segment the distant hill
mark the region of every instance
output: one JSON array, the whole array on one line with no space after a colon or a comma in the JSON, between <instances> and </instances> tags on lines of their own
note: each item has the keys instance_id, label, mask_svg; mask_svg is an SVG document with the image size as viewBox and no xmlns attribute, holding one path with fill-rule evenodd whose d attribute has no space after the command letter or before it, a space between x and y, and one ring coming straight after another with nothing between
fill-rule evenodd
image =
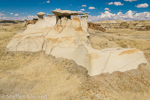
<instances>
[{"instance_id":1,"label":"distant hill","mask_svg":"<svg viewBox=\"0 0 150 100\"><path fill-rule=\"evenodd\" d=\"M97 23L120 23L124 22L131 23L150 23L150 20L144 20L132 21L128 21L116 20L102 20L104 21L94 22Z\"/></svg>"},{"instance_id":2,"label":"distant hill","mask_svg":"<svg viewBox=\"0 0 150 100\"><path fill-rule=\"evenodd\" d=\"M97 23L118 23L116 21L110 20L104 20L99 22Z\"/></svg>"},{"instance_id":3,"label":"distant hill","mask_svg":"<svg viewBox=\"0 0 150 100\"><path fill-rule=\"evenodd\" d=\"M24 20L0 20L0 23L17 23L24 22Z\"/></svg>"}]
</instances>

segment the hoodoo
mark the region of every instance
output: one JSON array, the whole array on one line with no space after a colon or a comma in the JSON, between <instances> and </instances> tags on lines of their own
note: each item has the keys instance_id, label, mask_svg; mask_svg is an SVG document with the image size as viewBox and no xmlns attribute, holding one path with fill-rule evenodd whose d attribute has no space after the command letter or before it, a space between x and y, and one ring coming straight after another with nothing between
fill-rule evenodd
<instances>
[{"instance_id":1,"label":"hoodoo","mask_svg":"<svg viewBox=\"0 0 150 100\"><path fill-rule=\"evenodd\" d=\"M102 73L111 73L115 71L119 71L123 72L128 70L135 69L142 63L147 63L147 61L145 58L144 54L140 50L133 48L108 48L101 50L93 49L87 37L89 34L87 31L88 26L87 25L87 20L88 16L87 14L83 14L80 20L78 17L79 13L75 11L64 10L60 10L60 11L55 10L53 11L54 15L46 15L48 16L44 18L42 17L46 14L41 12L37 14L39 19L37 23L34 25L28 25L27 29L22 33L19 33L14 36L11 40L7 46L9 52L10 51L28 51L30 52L45 51L46 54L49 54L55 56L56 58L61 57L74 60L77 64L81 65L87 69L90 76L93 76L98 75ZM71 20L71 15L73 15L73 17Z\"/></svg>"},{"instance_id":2,"label":"hoodoo","mask_svg":"<svg viewBox=\"0 0 150 100\"><path fill-rule=\"evenodd\" d=\"M87 31L88 26L87 21L88 15L86 14L84 15L82 15L81 17L81 21L82 31L83 29L86 33Z\"/></svg>"}]
</instances>

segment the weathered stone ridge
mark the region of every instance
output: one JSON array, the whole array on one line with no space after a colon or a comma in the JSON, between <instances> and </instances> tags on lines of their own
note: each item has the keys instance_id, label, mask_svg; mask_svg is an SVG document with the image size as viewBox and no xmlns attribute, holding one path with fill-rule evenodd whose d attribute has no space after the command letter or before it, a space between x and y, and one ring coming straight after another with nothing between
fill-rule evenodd
<instances>
[{"instance_id":1,"label":"weathered stone ridge","mask_svg":"<svg viewBox=\"0 0 150 100\"><path fill-rule=\"evenodd\" d=\"M142 63L147 63L147 61L144 56L144 55L140 50L136 50L134 53L135 49L136 48L129 48L125 49L121 48L108 48L101 50L93 49L87 37L89 34L87 31L87 20L88 16L87 14L83 14L80 20L78 16L80 14L77 12L65 10L59 11L54 10L53 12L56 16L50 15L48 15L48 16L44 18L45 13L41 12L37 14L38 16L38 20L36 24L34 25L28 25L27 29L22 33L19 33L13 37L7 46L9 52L10 51L24 51L33 52L44 51L45 53L46 54L56 56L54 57L59 58L61 57L73 60L79 65L83 66L84 67L88 70L88 75L93 76L98 75L102 73L111 73L115 71L119 71L123 72L128 70L135 69ZM73 18L71 19L70 15L73 15Z\"/></svg>"}]
</instances>

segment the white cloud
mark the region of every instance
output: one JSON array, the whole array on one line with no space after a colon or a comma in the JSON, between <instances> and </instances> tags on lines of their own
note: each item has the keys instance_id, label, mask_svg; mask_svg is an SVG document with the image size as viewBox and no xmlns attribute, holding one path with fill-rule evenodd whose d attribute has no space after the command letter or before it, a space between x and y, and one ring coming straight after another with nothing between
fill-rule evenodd
<instances>
[{"instance_id":1,"label":"white cloud","mask_svg":"<svg viewBox=\"0 0 150 100\"><path fill-rule=\"evenodd\" d=\"M122 6L125 5L120 2L111 2L107 4L110 5L114 5L118 6Z\"/></svg>"},{"instance_id":2,"label":"white cloud","mask_svg":"<svg viewBox=\"0 0 150 100\"><path fill-rule=\"evenodd\" d=\"M45 2L50 3L50 1L48 0L48 1Z\"/></svg>"},{"instance_id":3,"label":"white cloud","mask_svg":"<svg viewBox=\"0 0 150 100\"><path fill-rule=\"evenodd\" d=\"M104 10L109 10L109 8L105 8Z\"/></svg>"},{"instance_id":4,"label":"white cloud","mask_svg":"<svg viewBox=\"0 0 150 100\"><path fill-rule=\"evenodd\" d=\"M149 5L146 3L142 4L139 4L135 7L140 8L147 8Z\"/></svg>"},{"instance_id":5,"label":"white cloud","mask_svg":"<svg viewBox=\"0 0 150 100\"><path fill-rule=\"evenodd\" d=\"M27 19L32 20L34 18L39 18L37 16L29 15L28 14Z\"/></svg>"},{"instance_id":6,"label":"white cloud","mask_svg":"<svg viewBox=\"0 0 150 100\"><path fill-rule=\"evenodd\" d=\"M126 14L126 17L131 18L133 18L134 11L129 10Z\"/></svg>"},{"instance_id":7,"label":"white cloud","mask_svg":"<svg viewBox=\"0 0 150 100\"><path fill-rule=\"evenodd\" d=\"M114 2L114 5L118 6L122 6L125 5L120 2Z\"/></svg>"},{"instance_id":8,"label":"white cloud","mask_svg":"<svg viewBox=\"0 0 150 100\"><path fill-rule=\"evenodd\" d=\"M87 7L87 5L82 5L82 7Z\"/></svg>"},{"instance_id":9,"label":"white cloud","mask_svg":"<svg viewBox=\"0 0 150 100\"><path fill-rule=\"evenodd\" d=\"M33 18L39 18L37 16L29 15L27 17L23 16L22 18L22 16L18 17L20 16L12 17L0 17L1 20L25 20L25 19L29 20L33 20Z\"/></svg>"},{"instance_id":10,"label":"white cloud","mask_svg":"<svg viewBox=\"0 0 150 100\"><path fill-rule=\"evenodd\" d=\"M58 10L58 11L62 9L58 8L57 8L54 10Z\"/></svg>"},{"instance_id":11,"label":"white cloud","mask_svg":"<svg viewBox=\"0 0 150 100\"><path fill-rule=\"evenodd\" d=\"M81 10L77 12L82 13L83 13L84 10L85 12L85 9L79 9Z\"/></svg>"},{"instance_id":12,"label":"white cloud","mask_svg":"<svg viewBox=\"0 0 150 100\"><path fill-rule=\"evenodd\" d=\"M95 9L95 7L90 7L87 9Z\"/></svg>"},{"instance_id":13,"label":"white cloud","mask_svg":"<svg viewBox=\"0 0 150 100\"><path fill-rule=\"evenodd\" d=\"M109 2L111 3L108 3L108 5L113 5L113 2Z\"/></svg>"},{"instance_id":14,"label":"white cloud","mask_svg":"<svg viewBox=\"0 0 150 100\"><path fill-rule=\"evenodd\" d=\"M138 0L123 0L126 1L130 1L128 2L136 1Z\"/></svg>"},{"instance_id":15,"label":"white cloud","mask_svg":"<svg viewBox=\"0 0 150 100\"><path fill-rule=\"evenodd\" d=\"M0 12L0 17L3 16L5 15Z\"/></svg>"},{"instance_id":16,"label":"white cloud","mask_svg":"<svg viewBox=\"0 0 150 100\"><path fill-rule=\"evenodd\" d=\"M47 2L39 3L40 4L50 3L50 0L45 1Z\"/></svg>"},{"instance_id":17,"label":"white cloud","mask_svg":"<svg viewBox=\"0 0 150 100\"><path fill-rule=\"evenodd\" d=\"M109 11L101 12L100 12L101 14L97 16L93 16L89 15L88 20L89 21L94 21L109 20L150 20L150 12L135 13L137 12L130 10L125 13L124 14L120 11L117 13L110 13ZM4 17L4 14L0 13L0 19L5 20L26 20L24 19L32 20L33 18L37 18L37 16L29 15L25 17L24 15L24 17L20 16L10 17ZM82 13L82 11L77 11L80 12ZM61 8L56 8L59 9Z\"/></svg>"},{"instance_id":18,"label":"white cloud","mask_svg":"<svg viewBox=\"0 0 150 100\"><path fill-rule=\"evenodd\" d=\"M108 11L106 11L97 16L93 16L89 15L88 20L89 21L94 21L109 20L150 20L150 12L147 12L137 13L134 11L130 10L128 11L124 14L121 12L119 12L115 14L116 13L111 13Z\"/></svg>"},{"instance_id":19,"label":"white cloud","mask_svg":"<svg viewBox=\"0 0 150 100\"><path fill-rule=\"evenodd\" d=\"M101 14L101 18L105 18L106 17L110 18L116 15L109 12L110 11L105 11L105 12Z\"/></svg>"},{"instance_id":20,"label":"white cloud","mask_svg":"<svg viewBox=\"0 0 150 100\"><path fill-rule=\"evenodd\" d=\"M17 14L13 15L16 16L20 16Z\"/></svg>"},{"instance_id":21,"label":"white cloud","mask_svg":"<svg viewBox=\"0 0 150 100\"><path fill-rule=\"evenodd\" d=\"M80 9L81 11L85 11L85 9Z\"/></svg>"},{"instance_id":22,"label":"white cloud","mask_svg":"<svg viewBox=\"0 0 150 100\"><path fill-rule=\"evenodd\" d=\"M13 15L13 13L9 13L12 15Z\"/></svg>"},{"instance_id":23,"label":"white cloud","mask_svg":"<svg viewBox=\"0 0 150 100\"><path fill-rule=\"evenodd\" d=\"M84 13L82 11L78 11L78 13Z\"/></svg>"}]
</instances>

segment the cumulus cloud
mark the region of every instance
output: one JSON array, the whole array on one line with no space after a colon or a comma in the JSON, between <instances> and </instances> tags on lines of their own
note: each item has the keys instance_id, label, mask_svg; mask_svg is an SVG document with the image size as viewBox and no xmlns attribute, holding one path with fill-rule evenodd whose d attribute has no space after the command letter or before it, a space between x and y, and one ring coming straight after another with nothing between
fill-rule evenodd
<instances>
[{"instance_id":1,"label":"cumulus cloud","mask_svg":"<svg viewBox=\"0 0 150 100\"><path fill-rule=\"evenodd\" d=\"M95 7L90 7L87 9L95 9Z\"/></svg>"},{"instance_id":2,"label":"cumulus cloud","mask_svg":"<svg viewBox=\"0 0 150 100\"><path fill-rule=\"evenodd\" d=\"M109 10L109 8L105 8L104 10Z\"/></svg>"},{"instance_id":3,"label":"cumulus cloud","mask_svg":"<svg viewBox=\"0 0 150 100\"><path fill-rule=\"evenodd\" d=\"M9 13L12 15L13 15L13 13Z\"/></svg>"},{"instance_id":4,"label":"cumulus cloud","mask_svg":"<svg viewBox=\"0 0 150 100\"><path fill-rule=\"evenodd\" d=\"M114 5L118 6L122 6L125 5L120 2L114 2Z\"/></svg>"},{"instance_id":5,"label":"cumulus cloud","mask_svg":"<svg viewBox=\"0 0 150 100\"><path fill-rule=\"evenodd\" d=\"M127 18L134 18L133 15L134 13L135 12L130 10L125 14Z\"/></svg>"},{"instance_id":6,"label":"cumulus cloud","mask_svg":"<svg viewBox=\"0 0 150 100\"><path fill-rule=\"evenodd\" d=\"M109 3L107 4L109 5L113 5L115 3L111 2Z\"/></svg>"},{"instance_id":7,"label":"cumulus cloud","mask_svg":"<svg viewBox=\"0 0 150 100\"><path fill-rule=\"evenodd\" d=\"M85 9L79 9L81 10L77 12L82 13L83 13L84 10L85 12Z\"/></svg>"},{"instance_id":8,"label":"cumulus cloud","mask_svg":"<svg viewBox=\"0 0 150 100\"><path fill-rule=\"evenodd\" d=\"M17 14L13 15L16 16L20 16Z\"/></svg>"},{"instance_id":9,"label":"cumulus cloud","mask_svg":"<svg viewBox=\"0 0 150 100\"><path fill-rule=\"evenodd\" d=\"M85 9L80 9L81 11L85 11Z\"/></svg>"},{"instance_id":10,"label":"cumulus cloud","mask_svg":"<svg viewBox=\"0 0 150 100\"><path fill-rule=\"evenodd\" d=\"M117 14L113 13L108 12L110 11L106 11L102 13L100 14L102 15L94 16L89 15L88 20L89 21L93 21L94 23L94 21L109 20L150 20L150 13L148 12L137 13L134 11L130 10L128 11L124 14L121 12L115 13Z\"/></svg>"},{"instance_id":11,"label":"cumulus cloud","mask_svg":"<svg viewBox=\"0 0 150 100\"><path fill-rule=\"evenodd\" d=\"M107 4L110 5L114 5L118 6L122 6L125 5L120 2L111 2Z\"/></svg>"},{"instance_id":12,"label":"cumulus cloud","mask_svg":"<svg viewBox=\"0 0 150 100\"><path fill-rule=\"evenodd\" d=\"M138 0L123 0L126 1L130 1L128 2L136 1Z\"/></svg>"},{"instance_id":13,"label":"cumulus cloud","mask_svg":"<svg viewBox=\"0 0 150 100\"><path fill-rule=\"evenodd\" d=\"M82 5L82 7L87 7L87 5Z\"/></svg>"},{"instance_id":14,"label":"cumulus cloud","mask_svg":"<svg viewBox=\"0 0 150 100\"><path fill-rule=\"evenodd\" d=\"M48 0L48 1L45 2L50 3L50 1Z\"/></svg>"},{"instance_id":15,"label":"cumulus cloud","mask_svg":"<svg viewBox=\"0 0 150 100\"><path fill-rule=\"evenodd\" d=\"M58 11L62 9L58 8L57 8L54 10L58 10Z\"/></svg>"},{"instance_id":16,"label":"cumulus cloud","mask_svg":"<svg viewBox=\"0 0 150 100\"><path fill-rule=\"evenodd\" d=\"M140 8L147 8L149 5L146 3L142 4L139 4L135 7Z\"/></svg>"}]
</instances>

